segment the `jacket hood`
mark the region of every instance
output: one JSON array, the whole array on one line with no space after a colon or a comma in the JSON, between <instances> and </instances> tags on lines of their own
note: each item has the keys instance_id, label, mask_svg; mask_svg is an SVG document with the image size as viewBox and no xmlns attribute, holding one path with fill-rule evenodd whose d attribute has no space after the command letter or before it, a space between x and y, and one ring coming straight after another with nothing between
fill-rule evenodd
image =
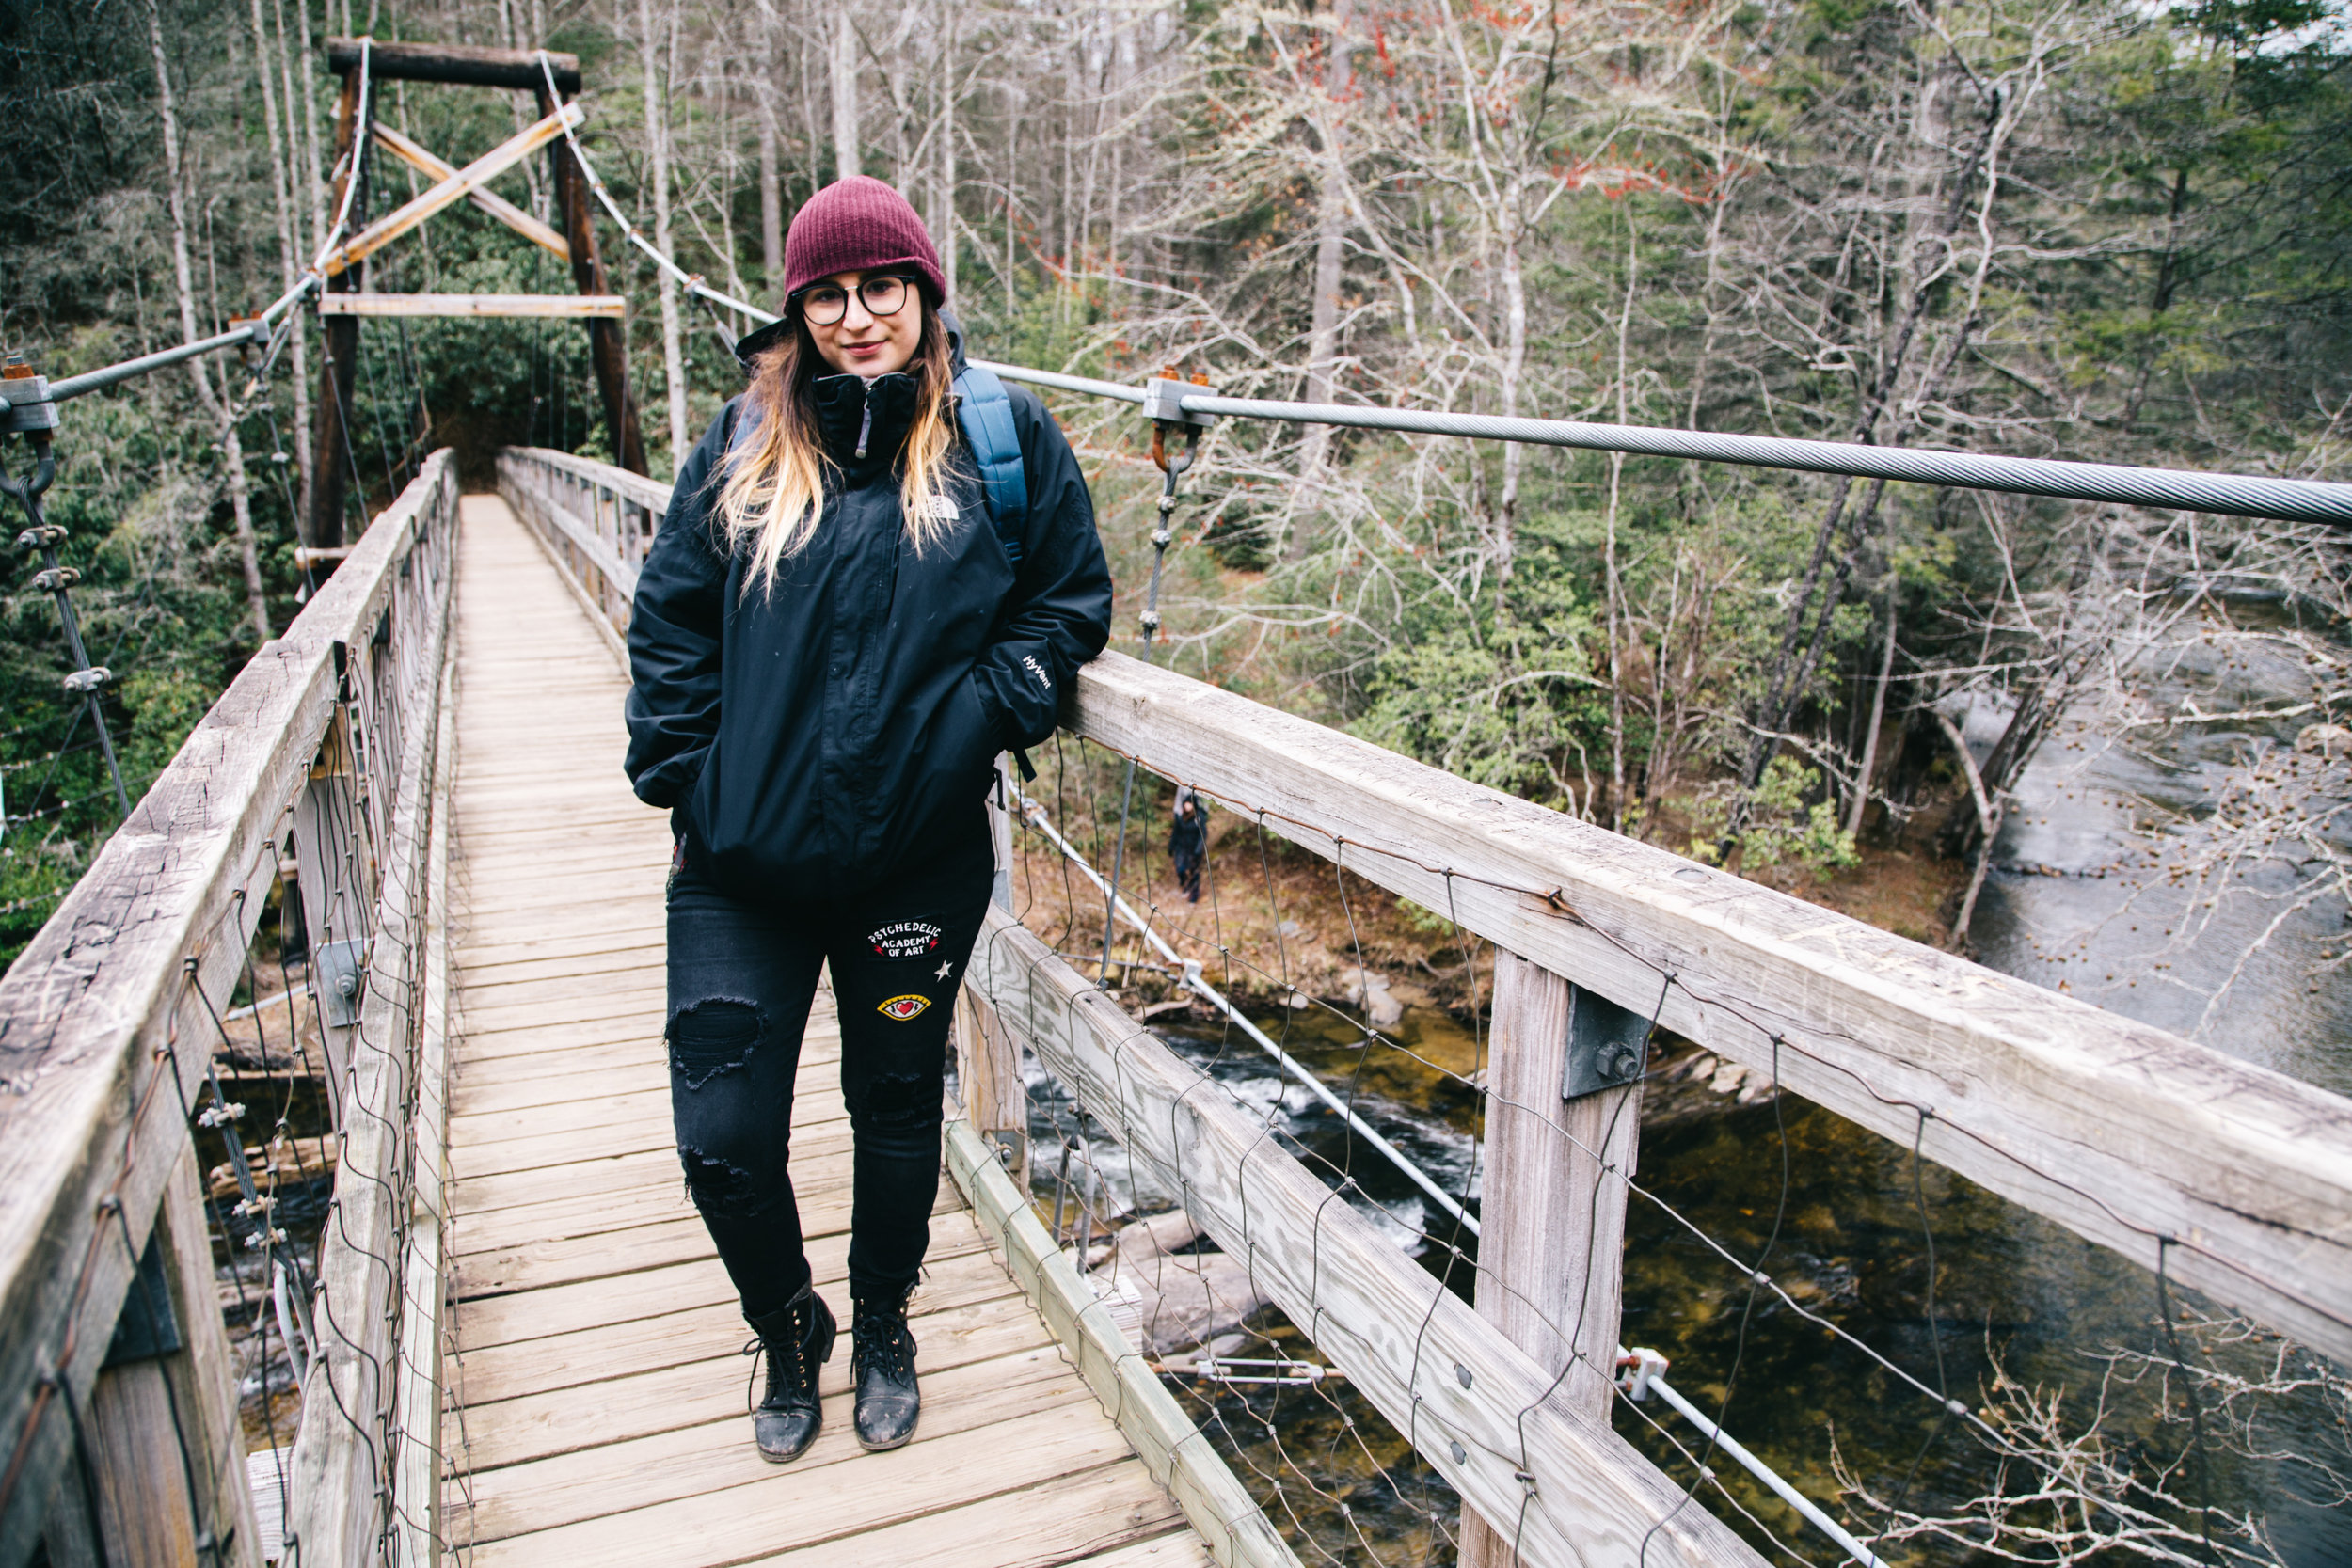
<instances>
[{"instance_id":1,"label":"jacket hood","mask_svg":"<svg viewBox=\"0 0 2352 1568\"><path fill-rule=\"evenodd\" d=\"M735 356L747 375L751 373L756 356L782 341L796 325L790 317L783 317L739 339L734 346ZM940 320L948 336L952 373L960 375L966 367L963 333L959 320L951 309L942 306L935 308Z\"/></svg>"}]
</instances>

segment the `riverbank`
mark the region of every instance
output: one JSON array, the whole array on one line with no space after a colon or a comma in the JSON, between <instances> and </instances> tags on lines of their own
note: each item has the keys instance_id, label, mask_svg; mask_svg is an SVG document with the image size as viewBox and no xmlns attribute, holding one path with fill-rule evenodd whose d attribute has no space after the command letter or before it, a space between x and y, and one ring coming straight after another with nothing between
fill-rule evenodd
<instances>
[{"instance_id":1,"label":"riverbank","mask_svg":"<svg viewBox=\"0 0 2352 1568\"><path fill-rule=\"evenodd\" d=\"M1166 850L1166 809L1139 784L1120 880L1122 895L1185 959L1198 959L1210 981L1250 1010L1305 1009L1319 1003L1385 1029L1409 1008L1440 1008L1468 1028L1483 1014L1490 990L1492 952L1444 919L1232 812L1211 813L1208 851L1198 899L1186 896ZM1951 942L1949 920L1968 879L1965 864L1938 856L1931 847L1948 803L1935 802L1882 841L1859 844L1857 864L1824 872L1783 863L1753 879L1883 929L1941 949ZM1040 834L1023 832L1016 839L1015 905L1025 922L1089 975L1104 963L1105 903L1103 895ZM1157 1019L1181 1010L1184 994L1161 958L1122 918L1111 933L1109 965L1113 993L1133 1014ZM1101 828L1082 816L1054 824L1105 875L1115 859L1116 817Z\"/></svg>"}]
</instances>

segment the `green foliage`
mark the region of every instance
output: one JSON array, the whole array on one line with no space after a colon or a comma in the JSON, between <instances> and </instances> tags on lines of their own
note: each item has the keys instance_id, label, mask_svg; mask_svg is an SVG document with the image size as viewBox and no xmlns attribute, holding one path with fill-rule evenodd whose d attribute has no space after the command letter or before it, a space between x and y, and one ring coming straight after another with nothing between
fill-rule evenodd
<instances>
[{"instance_id":1,"label":"green foliage","mask_svg":"<svg viewBox=\"0 0 2352 1568\"><path fill-rule=\"evenodd\" d=\"M1819 877L1860 863L1852 835L1839 829L1834 805L1825 800L1807 804L1805 798L1821 787L1821 772L1784 753L1773 758L1753 798L1753 814L1741 845L1744 869L1768 869L1788 864ZM1702 793L1690 806L1693 835L1686 852L1694 858L1713 864L1716 847L1728 820L1733 796L1730 790L1721 787Z\"/></svg>"}]
</instances>

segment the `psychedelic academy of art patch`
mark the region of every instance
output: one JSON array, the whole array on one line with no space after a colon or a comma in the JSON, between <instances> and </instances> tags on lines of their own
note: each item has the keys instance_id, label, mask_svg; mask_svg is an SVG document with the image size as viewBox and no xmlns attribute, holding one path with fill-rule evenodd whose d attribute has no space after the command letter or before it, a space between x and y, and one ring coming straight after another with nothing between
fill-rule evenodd
<instances>
[{"instance_id":1,"label":"psychedelic academy of art patch","mask_svg":"<svg viewBox=\"0 0 2352 1568\"><path fill-rule=\"evenodd\" d=\"M886 960L903 960L923 958L937 947L943 933L941 927L927 922L909 920L888 924L868 934L866 939L875 957Z\"/></svg>"}]
</instances>

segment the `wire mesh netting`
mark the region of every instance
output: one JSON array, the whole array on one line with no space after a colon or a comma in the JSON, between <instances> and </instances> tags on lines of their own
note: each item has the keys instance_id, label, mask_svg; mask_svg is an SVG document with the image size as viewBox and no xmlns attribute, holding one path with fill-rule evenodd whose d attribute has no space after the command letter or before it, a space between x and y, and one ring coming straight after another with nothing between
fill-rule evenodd
<instances>
[{"instance_id":1,"label":"wire mesh netting","mask_svg":"<svg viewBox=\"0 0 2352 1568\"><path fill-rule=\"evenodd\" d=\"M1163 1043L1448 1293L1497 1314L1498 1276L1477 1270L1490 1117L1514 1116L1607 1171L1593 1202L1625 1201L1625 1354L1573 1352L1551 1386L1588 1377L1610 1392L1612 1423L1682 1489L1775 1560L1960 1561L1988 1548L2288 1561L2299 1487L2199 1415L2250 1365L2223 1341L2245 1326L2182 1303L2178 1287L2116 1261L1920 1156L1780 1091L1781 1040L1758 1023L1775 1070L1748 1073L1631 1018L1646 1106L1628 1093L1597 1123L1497 1091L1485 1034L1500 957L1444 911L1413 907L1348 869L1375 851L1145 770L1131 788L1126 758L1066 737L1041 759L1042 777L1007 796L1015 826L1014 913L1078 974L1109 991L1144 1038ZM1456 1494L1265 1285L1257 1253L1236 1253L1186 1210L1185 1176L1120 1147L1120 1114L1046 1070L1034 1051L1026 1060L1030 1192L1055 1236L1307 1561L1451 1562L1467 1528ZM2075 1286L2065 1317L2019 1321L2015 1300L2067 1282L2018 1278L2020 1258L2053 1256ZM2281 1386L2269 1430L2326 1434L2329 1396ZM1580 1301L1511 1303L1572 1348L1597 1292ZM1172 820L1186 797L1217 817L1214 847L1196 862ZM1588 1249L1581 1276L1607 1278L1615 1261ZM1659 964L1659 999L1692 981ZM2070 1405L2058 1380L2087 1381L2093 1394ZM1506 1554L1526 1521L1497 1520ZM1739 1016L1737 998L1702 999ZM2286 1514L2289 1542L2265 1524Z\"/></svg>"}]
</instances>

